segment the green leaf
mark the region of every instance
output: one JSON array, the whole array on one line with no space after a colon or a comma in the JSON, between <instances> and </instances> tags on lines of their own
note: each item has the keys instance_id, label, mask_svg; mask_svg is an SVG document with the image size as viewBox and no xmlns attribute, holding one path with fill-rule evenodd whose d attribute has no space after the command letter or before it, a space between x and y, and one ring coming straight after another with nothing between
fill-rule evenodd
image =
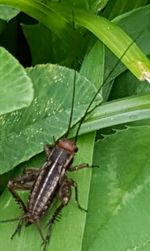
<instances>
[{"instance_id":1,"label":"green leaf","mask_svg":"<svg viewBox=\"0 0 150 251\"><path fill-rule=\"evenodd\" d=\"M139 0L135 1L125 0L127 1L121 0L116 0L115 2L111 1L109 1L109 3L105 9L104 12L104 16L110 17L108 18L111 19L119 15L121 15L121 14L131 10L134 9L138 8L138 7L146 5L146 2L147 4L148 0Z\"/></svg>"},{"instance_id":2,"label":"green leaf","mask_svg":"<svg viewBox=\"0 0 150 251\"><path fill-rule=\"evenodd\" d=\"M15 58L4 49L4 48L0 47L0 115L6 113L19 109L26 107L30 104L33 98L33 90L32 83L30 79L23 68ZM4 122L5 121L2 122L3 118L1 121L3 124Z\"/></svg>"},{"instance_id":3,"label":"green leaf","mask_svg":"<svg viewBox=\"0 0 150 251\"><path fill-rule=\"evenodd\" d=\"M136 38L136 42L138 45L146 55L149 55L150 53L149 41L150 39L149 25L150 15L150 6L144 6L146 7L139 8L124 14L114 19L113 21L129 34L135 41ZM109 73L116 64L117 59L116 58L109 50L106 50L106 67L104 80L108 75ZM109 78L110 81L115 79L119 74L126 70L125 66L123 64L119 64L114 70L110 77ZM144 23L143 21L144 18Z\"/></svg>"},{"instance_id":4,"label":"green leaf","mask_svg":"<svg viewBox=\"0 0 150 251\"><path fill-rule=\"evenodd\" d=\"M16 16L19 12L19 11L11 7L5 5L1 5L0 8L0 19L4 20L8 22L9 21Z\"/></svg>"},{"instance_id":5,"label":"green leaf","mask_svg":"<svg viewBox=\"0 0 150 251\"><path fill-rule=\"evenodd\" d=\"M66 19L60 14L53 10L50 10L46 5L39 1L35 0L32 1L28 0L18 0L20 1L14 0L4 0L0 1L0 4L4 4L9 5L23 11L32 17L36 19L41 23L47 27L56 35L61 39L61 43L63 44L64 50L68 50L73 61L74 58L78 55L78 56L83 53L82 52L84 44L84 40L81 34L70 25Z\"/></svg>"},{"instance_id":6,"label":"green leaf","mask_svg":"<svg viewBox=\"0 0 150 251\"><path fill-rule=\"evenodd\" d=\"M150 145L150 126L142 126L140 127L127 128L121 131L116 131L114 135L108 136L101 141L97 142L95 148L94 164L98 164L100 168L93 170L93 175L91 185L91 189L89 203L89 208L87 217L86 228L82 251L98 251L96 250L106 251L139 250L137 251L149 250L150 223L150 219L149 215L150 209L149 193L150 189L150 161L149 157Z\"/></svg>"},{"instance_id":7,"label":"green leaf","mask_svg":"<svg viewBox=\"0 0 150 251\"><path fill-rule=\"evenodd\" d=\"M82 25L88 29L92 32L108 46L118 58L120 58L123 63L130 69L135 76L142 80L149 80L150 63L149 62L144 55L133 41L118 27L120 26L115 26L115 24L111 23L109 23L109 21L99 17L93 17L89 15L86 15L86 19L84 15L84 14L79 13L77 17L77 22L81 25ZM101 22L101 29L96 28L100 25ZM135 59L134 63L132 62L133 58ZM121 58L123 54L124 54L123 58ZM132 61L131 59L132 56Z\"/></svg>"},{"instance_id":8,"label":"green leaf","mask_svg":"<svg viewBox=\"0 0 150 251\"><path fill-rule=\"evenodd\" d=\"M139 81L128 71L127 71L122 74L115 80L115 84L114 84L109 97L110 100L117 99L124 97L136 95L145 95L150 93L150 85L145 82L143 82L139 84Z\"/></svg>"},{"instance_id":9,"label":"green leaf","mask_svg":"<svg viewBox=\"0 0 150 251\"><path fill-rule=\"evenodd\" d=\"M106 7L108 2L110 1L108 0L98 0L100 1L96 1L96 7L97 11L101 11L102 10L106 8L104 7L108 8ZM95 6L95 3L94 4ZM93 5L93 4L92 3L92 5Z\"/></svg>"},{"instance_id":10,"label":"green leaf","mask_svg":"<svg viewBox=\"0 0 150 251\"><path fill-rule=\"evenodd\" d=\"M71 57L69 56L71 55L68 56L68 50L65 51L64 48L63 44L59 38L54 35L49 29L41 24L27 25L22 24L23 31L30 47L30 49L32 57L32 65L33 65L50 62L56 63L60 62L62 63L64 59L66 61L65 62L70 59L71 62L72 60L71 58L67 59L66 60L66 56Z\"/></svg>"},{"instance_id":11,"label":"green leaf","mask_svg":"<svg viewBox=\"0 0 150 251\"><path fill-rule=\"evenodd\" d=\"M62 245L65 251L77 251L81 250L82 246L82 241L84 232L85 222L87 215L88 214L82 211L77 208L74 199L74 195L73 198L67 209L63 210L65 211L63 215L62 220L60 224L55 225L56 230L57 231L53 232L53 237L50 244L49 250L58 250L62 248ZM85 170L77 171L79 172L74 172L71 176L71 178L77 182L79 189L79 198L81 202L81 204L86 210L87 208L88 202L89 190L91 178L91 170L83 169ZM81 136L78 141L78 145L79 149L77 156L76 163L87 163L92 164L93 152L95 138L93 132L92 134L86 135Z\"/></svg>"},{"instance_id":12,"label":"green leaf","mask_svg":"<svg viewBox=\"0 0 150 251\"><path fill-rule=\"evenodd\" d=\"M5 29L6 25L6 22L2 20L0 20L0 36L2 34Z\"/></svg>"},{"instance_id":13,"label":"green leaf","mask_svg":"<svg viewBox=\"0 0 150 251\"><path fill-rule=\"evenodd\" d=\"M85 223L86 217L86 213L80 211L76 206L74 199L74 192L72 200L67 207L63 211L62 216L62 220L56 224L53 229L52 236L48 250L59 250L63 247L65 251L74 251L81 250ZM41 241L38 233L34 226L27 229L23 229L23 231L20 238L17 237L14 241L8 241L8 236L14 231L15 223L13 224L6 224L5 227L6 234L2 236L1 240L7 238L7 244L5 247L6 251L11 248L12 251L15 250L25 249L32 250L41 250L40 245ZM76 159L76 163L92 163L92 159L95 135L93 133L90 135L86 135L78 138L78 146L79 150ZM91 170L85 170L77 172L71 175L72 178L77 181L79 189L79 198L81 205L85 208L87 208L88 197L89 193L89 189L91 177ZM54 66L52 66L54 71L53 75L56 74L57 78L62 74L66 75L63 79L63 85L61 91L59 86L61 84L58 80L58 87L54 82L55 89L58 88L58 93L61 97L61 102L67 102L68 97L63 101L63 93L69 96L72 91L69 84L72 86L73 72L69 71L68 69ZM20 215L19 211L16 206L11 197L6 191L1 199L0 209L2 213L1 217L5 219L9 217L15 217L18 213ZM93 56L101 50L101 44L97 43L97 44L84 61L84 64L82 68L82 74L88 77L90 76L90 80L94 79L95 85L97 78L99 81L99 71L95 69L95 72L84 71L84 67L88 67L92 64ZM78 95L77 99L75 103L77 103L81 95L81 100L82 102L87 99L86 89L93 92L89 87L89 82L82 77L77 77L77 82L76 91L79 87ZM55 125L55 128L50 128L51 124L50 122L48 128L52 136L54 129L57 132L62 125L61 121L57 121L57 125ZM96 57L95 67L99 68L99 57ZM52 76L49 76L49 82L52 89L53 83ZM70 112L70 103L72 97L70 95L67 108ZM62 122L66 121L68 124L68 114L65 114L64 119ZM80 106L75 109L81 110L85 107ZM44 73L41 78L45 84ZM4 225L0 225L0 230L4 229ZM57 102L57 95L55 95L55 102ZM41 223L43 227L45 224L42 220ZM64 90L66 85L68 90ZM39 77L39 68L37 74ZM10 206L11 208L11 216L10 215ZM49 220L50 214L47 217ZM90 98L93 97L91 93ZM70 72L70 78L68 77ZM65 108L63 112L65 113ZM28 166L31 164L29 162ZM55 209L53 207L52 211ZM49 74L50 75L49 71L47 70ZM86 88L83 87L86 85ZM7 207L4 205L8 205Z\"/></svg>"},{"instance_id":14,"label":"green leaf","mask_svg":"<svg viewBox=\"0 0 150 251\"><path fill-rule=\"evenodd\" d=\"M91 80L93 84L97 87L97 89L101 86L103 82L104 66L104 47L101 41L96 41L96 42L92 47L90 51L86 54L82 63L81 70L80 68L80 73L85 76L90 80Z\"/></svg>"},{"instance_id":15,"label":"green leaf","mask_svg":"<svg viewBox=\"0 0 150 251\"><path fill-rule=\"evenodd\" d=\"M112 22L100 16L93 15L89 12L81 10L74 8L74 18L78 25L82 26L91 32L105 44L125 65L135 76L141 80L145 80L149 81L150 63L149 61L136 44L119 26ZM63 15L69 20L72 20L72 15L69 8L67 6L60 4L55 4L49 3L50 9L54 10Z\"/></svg>"},{"instance_id":16,"label":"green leaf","mask_svg":"<svg viewBox=\"0 0 150 251\"><path fill-rule=\"evenodd\" d=\"M32 65L35 65L39 63L46 63L51 61L52 55L51 38L52 40L51 33L46 27L41 25L42 24L26 25L22 24L22 27L26 38L30 47L32 58ZM40 47L40 51L39 49Z\"/></svg>"},{"instance_id":17,"label":"green leaf","mask_svg":"<svg viewBox=\"0 0 150 251\"><path fill-rule=\"evenodd\" d=\"M145 96L141 96L129 97L115 101L107 102L96 108L94 110L86 119L82 125L80 132L80 134L82 134L100 129L130 122L148 119L150 118L150 95L143 95ZM76 127L71 130L71 136L75 135Z\"/></svg>"},{"instance_id":18,"label":"green leaf","mask_svg":"<svg viewBox=\"0 0 150 251\"><path fill-rule=\"evenodd\" d=\"M45 5L35 0L15 1L17 0L0 0L0 4L8 4L15 7L20 9L29 15L37 19L50 29L57 35L62 38L62 42L68 46L70 45L70 41L72 41L71 46L71 53L77 52L76 55L80 52L82 55L83 45L83 38L80 33L75 30L70 26L68 22L72 22L74 16L74 21L79 25L85 28L91 32L105 44L117 57L121 58L121 60L130 70L135 76L141 80L145 80L150 81L149 73L150 71L150 63L149 61L136 44L121 28L114 23L102 17L91 14L91 12L86 11L75 8L72 9L68 6L64 4L48 2L48 6Z\"/></svg>"},{"instance_id":19,"label":"green leaf","mask_svg":"<svg viewBox=\"0 0 150 251\"><path fill-rule=\"evenodd\" d=\"M72 88L74 80L74 71L66 68L48 64L50 65L40 65L28 70L28 74L32 81L34 86L35 93L33 102L28 108L0 117L1 128L0 133L1 133L0 140L0 172L1 174L10 170L15 166L24 161L29 159L36 154L42 151L44 143L53 143L53 138L57 139L65 133L67 129L70 115L72 96ZM88 80L78 74L77 73L76 82L76 89L75 104L73 114L73 124L79 120L83 114L95 92L95 89Z\"/></svg>"}]
</instances>

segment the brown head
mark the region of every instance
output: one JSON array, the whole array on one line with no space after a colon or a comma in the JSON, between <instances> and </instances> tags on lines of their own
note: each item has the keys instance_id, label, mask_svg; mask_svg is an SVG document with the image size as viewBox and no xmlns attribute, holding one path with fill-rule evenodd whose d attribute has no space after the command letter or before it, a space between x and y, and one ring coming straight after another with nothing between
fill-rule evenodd
<instances>
[{"instance_id":1,"label":"brown head","mask_svg":"<svg viewBox=\"0 0 150 251\"><path fill-rule=\"evenodd\" d=\"M57 145L67 151L72 154L76 153L78 150L77 145L76 147L76 142L74 140L70 140L66 138L63 138L59 140Z\"/></svg>"}]
</instances>

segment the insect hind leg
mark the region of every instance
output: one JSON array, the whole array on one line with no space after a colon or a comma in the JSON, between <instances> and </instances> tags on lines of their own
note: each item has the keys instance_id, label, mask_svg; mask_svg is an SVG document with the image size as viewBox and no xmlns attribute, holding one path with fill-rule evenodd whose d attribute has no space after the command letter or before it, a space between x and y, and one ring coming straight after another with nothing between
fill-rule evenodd
<instances>
[{"instance_id":1,"label":"insect hind leg","mask_svg":"<svg viewBox=\"0 0 150 251\"><path fill-rule=\"evenodd\" d=\"M78 186L76 182L74 180L70 179L70 183L73 188L74 186L75 192L75 198L77 205L79 209L85 212L87 212L87 209L83 208L80 204L78 197L79 197L78 194Z\"/></svg>"},{"instance_id":2,"label":"insect hind leg","mask_svg":"<svg viewBox=\"0 0 150 251\"><path fill-rule=\"evenodd\" d=\"M50 239L51 233L51 229L53 224L58 220L59 220L61 212L65 206L69 203L71 196L71 186L72 186L70 182L70 179L66 178L68 177L65 177L59 190L58 194L59 200L60 198L61 203L56 209L52 217L47 224L48 228L48 232L45 239L46 239L46 242L43 242L44 247L43 251L47 250L46 249L46 247Z\"/></svg>"},{"instance_id":3,"label":"insect hind leg","mask_svg":"<svg viewBox=\"0 0 150 251\"><path fill-rule=\"evenodd\" d=\"M17 233L20 235L21 234L21 230L24 222L23 223L23 219L22 219L20 220L19 221L19 222L14 232L11 236L11 238L12 240Z\"/></svg>"}]
</instances>

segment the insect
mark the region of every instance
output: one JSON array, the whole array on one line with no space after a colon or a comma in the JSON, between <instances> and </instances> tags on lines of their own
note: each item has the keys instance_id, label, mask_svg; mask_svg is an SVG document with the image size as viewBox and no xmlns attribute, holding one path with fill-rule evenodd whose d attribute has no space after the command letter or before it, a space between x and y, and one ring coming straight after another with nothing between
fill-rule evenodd
<instances>
[{"instance_id":1,"label":"insect","mask_svg":"<svg viewBox=\"0 0 150 251\"><path fill-rule=\"evenodd\" d=\"M25 170L23 175L18 177L13 180L9 181L8 188L17 203L23 211L23 215L17 218L3 221L0 222L18 221L17 227L11 238L15 237L15 234L20 232L22 227L25 223L26 226L33 224L36 225L42 239L44 248L43 250L45 251L48 243L50 239L52 226L59 217L60 214L64 207L68 204L71 197L71 191L73 187L75 190L75 198L77 205L82 211L87 211L79 204L78 193L78 187L76 182L67 176L67 171L75 171L84 168L89 167L88 163L83 163L77 166L73 166L74 157L78 149L76 144L80 128L92 105L96 97L106 82L110 75L114 69L108 75L103 84L99 88L93 97L86 110L84 114L81 118L79 122L74 140L68 139L68 135L71 125L73 113L75 92L76 73L74 74L73 95L67 133L60 139L55 142L54 145L46 145L44 149L47 157L47 161L44 164L41 169L34 169L30 168ZM54 212L47 224L47 233L45 237L40 225L40 221L42 217L52 205L57 196L61 202ZM17 192L18 189L27 190L29 191L29 195L27 204L25 204ZM115 66L116 67L120 60L118 60ZM122 56L125 54L126 50Z\"/></svg>"}]
</instances>

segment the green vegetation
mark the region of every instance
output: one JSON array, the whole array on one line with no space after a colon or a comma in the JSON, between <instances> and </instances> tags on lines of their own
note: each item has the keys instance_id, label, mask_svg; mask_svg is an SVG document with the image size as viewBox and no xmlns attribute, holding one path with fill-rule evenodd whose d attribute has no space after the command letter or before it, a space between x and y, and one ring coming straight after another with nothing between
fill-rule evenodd
<instances>
[{"instance_id":1,"label":"green vegetation","mask_svg":"<svg viewBox=\"0 0 150 251\"><path fill-rule=\"evenodd\" d=\"M22 172L24 167L41 167L46 159L42 153L44 144L53 142L53 138L58 139L66 133L70 114L74 76L74 69L78 72L76 76L76 90L72 126L69 136L74 137L77 125L98 88L102 87L92 106L92 111L86 118L81 127L78 143L79 151L74 163L85 162L100 166L98 168L85 169L70 175L79 184L79 198L83 207L89 209L87 214L79 210L76 206L73 193L71 201L63 211L61 221L54 225L50 242L47 250L52 251L66 250L64 251L148 251L150 247L150 162L149 158L150 146L150 62L148 58L150 54L150 28L149 24L150 16L150 2L145 0L136 1L110 0L71 0L0 0L0 134L0 220L9 219L21 215L20 211L6 187L8 180ZM41 241L39 234L34 225L23 229L21 235L15 237L13 241L9 239L15 228L16 223L0 224L0 245L5 251L36 250L42 250ZM45 225L54 210L55 205L42 221L44 231L46 231ZM26 193L21 191L21 196L26 200Z\"/></svg>"}]
</instances>

